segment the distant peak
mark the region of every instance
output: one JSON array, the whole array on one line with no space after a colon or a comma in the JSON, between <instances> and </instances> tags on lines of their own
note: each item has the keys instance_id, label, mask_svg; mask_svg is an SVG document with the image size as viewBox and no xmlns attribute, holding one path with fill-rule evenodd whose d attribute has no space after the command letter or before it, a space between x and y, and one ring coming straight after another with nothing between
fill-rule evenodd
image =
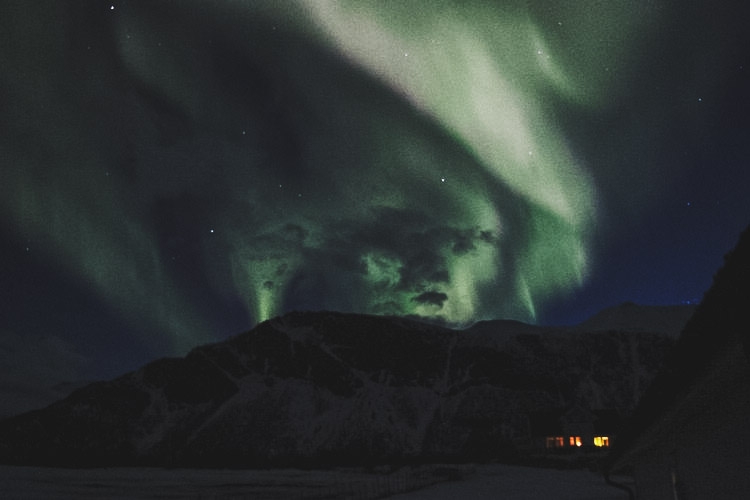
<instances>
[{"instance_id":1,"label":"distant peak","mask_svg":"<svg viewBox=\"0 0 750 500\"><path fill-rule=\"evenodd\" d=\"M604 331L609 330L624 331L665 333L677 337L697 307L692 305L643 305L628 301L612 307L606 308L574 328L580 331Z\"/></svg>"}]
</instances>

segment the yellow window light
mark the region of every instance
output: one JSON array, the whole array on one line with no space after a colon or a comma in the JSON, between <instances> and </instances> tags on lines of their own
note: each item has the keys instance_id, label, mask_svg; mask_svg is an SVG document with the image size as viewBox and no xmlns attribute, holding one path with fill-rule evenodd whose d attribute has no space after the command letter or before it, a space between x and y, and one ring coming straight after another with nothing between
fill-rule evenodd
<instances>
[{"instance_id":1,"label":"yellow window light","mask_svg":"<svg viewBox=\"0 0 750 500\"><path fill-rule=\"evenodd\" d=\"M609 445L609 438L605 436L598 436L594 437L594 445L597 447L608 447Z\"/></svg>"}]
</instances>

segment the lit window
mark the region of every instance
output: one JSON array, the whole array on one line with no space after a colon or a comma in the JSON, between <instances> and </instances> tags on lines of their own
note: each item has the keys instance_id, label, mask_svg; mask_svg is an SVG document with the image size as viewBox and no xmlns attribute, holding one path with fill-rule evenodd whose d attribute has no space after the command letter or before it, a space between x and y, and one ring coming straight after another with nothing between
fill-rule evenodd
<instances>
[{"instance_id":1,"label":"lit window","mask_svg":"<svg viewBox=\"0 0 750 500\"><path fill-rule=\"evenodd\" d=\"M594 445L597 447L608 447L609 445L609 438L605 436L598 436L594 437Z\"/></svg>"},{"instance_id":2,"label":"lit window","mask_svg":"<svg viewBox=\"0 0 750 500\"><path fill-rule=\"evenodd\" d=\"M569 439L569 445L578 447L582 446L582 441L580 436L570 436Z\"/></svg>"},{"instance_id":3,"label":"lit window","mask_svg":"<svg viewBox=\"0 0 750 500\"><path fill-rule=\"evenodd\" d=\"M549 448L560 448L564 446L564 442L563 437L559 436L561 437L547 437L546 440L546 447Z\"/></svg>"}]
</instances>

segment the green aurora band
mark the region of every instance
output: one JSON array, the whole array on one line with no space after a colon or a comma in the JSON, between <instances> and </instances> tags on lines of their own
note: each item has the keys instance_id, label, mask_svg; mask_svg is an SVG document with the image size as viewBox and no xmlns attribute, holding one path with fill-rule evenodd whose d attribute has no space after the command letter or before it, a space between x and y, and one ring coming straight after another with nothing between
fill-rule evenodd
<instances>
[{"instance_id":1,"label":"green aurora band","mask_svg":"<svg viewBox=\"0 0 750 500\"><path fill-rule=\"evenodd\" d=\"M149 14L147 3L119 7L113 24L117 65L95 47L91 51L101 64L71 69L64 63L67 38L77 23L62 5L4 9L20 28L12 34L19 51L2 51L0 62L17 76L3 81L18 128L3 144L3 157L13 159L0 175L3 216L25 237L43 246L69 274L79 277L125 317L148 321L169 334L175 353L208 339L208 326L170 268L160 229L152 220L155 202L177 202L186 193L205 200L213 234L201 243L211 293L241 297L255 323L299 305L370 313L416 315L459 325L497 316L532 321L546 301L577 288L587 276L590 242L597 220L596 190L590 175L567 144L553 112L557 104L592 109L604 106L626 84L612 74L628 74L630 52L646 5L583 2L551 8L544 2L402 2L310 0L294 2L184 2L193 13L168 22ZM213 72L218 42L233 48L232 67L270 65L266 78L289 101L268 110L248 97L256 83L234 82ZM124 79L169 102L169 113L154 108L119 83ZM299 139L295 148L278 138L269 116ZM24 130L33 130L44 144L30 143ZM78 106L91 100L107 105L87 107L85 115ZM127 155L129 175L120 167Z\"/></svg>"},{"instance_id":2,"label":"green aurora band","mask_svg":"<svg viewBox=\"0 0 750 500\"><path fill-rule=\"evenodd\" d=\"M596 2L577 2L575 7L536 5L525 2L402 2L311 0L299 2L301 25L313 20L307 30L377 79L441 127L489 175L476 182L464 170L448 180L451 198L462 215L452 224L467 225L494 236L494 241L459 255L443 247L440 252L446 264L444 280L422 282L412 289L400 287L405 261L401 257L368 253L363 256L367 273L358 287L366 297L358 307L366 311L438 317L450 323L464 323L494 315L533 320L543 301L581 285L586 276L589 239L596 221L596 199L593 181L568 148L549 108L555 99L587 107L604 106L621 84L614 75L629 69L628 53L642 26L647 3L607 5ZM507 216L493 197L506 195L486 188L487 182L508 188L525 208L523 236L505 224L520 222ZM366 205L402 209L414 204L415 198L397 196L395 184L384 198L370 197ZM415 294L426 289L445 294L446 300L440 304L415 301ZM428 163L421 162L419 175L445 178ZM558 55L554 48L560 40L570 46L573 41L571 53ZM378 297L388 297L389 308L379 302ZM392 136L385 147L392 147L398 140ZM424 154L416 145L412 158ZM569 33L568 24L576 26L577 33ZM505 248L513 255L499 258ZM539 27L540 21L554 26Z\"/></svg>"},{"instance_id":3,"label":"green aurora band","mask_svg":"<svg viewBox=\"0 0 750 500\"><path fill-rule=\"evenodd\" d=\"M528 203L530 225L527 244L514 258L515 275L501 277L502 287L512 286L518 303L499 307L504 314L534 319L538 302L581 284L587 270L587 236L595 220L595 196L591 179L572 156L543 103L545 93L555 92L564 98L581 100L588 89L578 87L553 58L535 23L513 6L443 2L419 3L343 2L321 0L305 3L330 42L346 57L367 70L438 123L484 167L495 181L504 185ZM419 315L435 315L459 324L476 318L482 299L477 290L502 276L498 254L503 245L503 216L492 203L481 203L484 194L460 178L457 196L462 202L467 216L477 227L498 233L498 245L459 256L447 256L449 279L439 289L449 297L441 307L429 311L417 306L408 307L406 297L401 302L402 310ZM377 272L368 264L368 275ZM584 7L579 14L589 13ZM376 276L372 281L382 283Z\"/></svg>"}]
</instances>

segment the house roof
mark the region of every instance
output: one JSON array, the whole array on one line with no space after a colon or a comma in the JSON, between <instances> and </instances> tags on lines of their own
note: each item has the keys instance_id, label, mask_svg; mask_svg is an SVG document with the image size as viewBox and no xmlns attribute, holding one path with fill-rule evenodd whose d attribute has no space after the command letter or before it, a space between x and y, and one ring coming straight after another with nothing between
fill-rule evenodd
<instances>
[{"instance_id":1,"label":"house roof","mask_svg":"<svg viewBox=\"0 0 750 500\"><path fill-rule=\"evenodd\" d=\"M615 409L605 409L603 410L595 410L592 412L597 417L594 421L594 430L597 435L608 436L617 435L622 427L623 421L619 411Z\"/></svg>"},{"instance_id":2,"label":"house roof","mask_svg":"<svg viewBox=\"0 0 750 500\"><path fill-rule=\"evenodd\" d=\"M593 423L593 431L599 435L611 436L616 434L621 427L622 421L620 414L616 409L587 410L579 407L564 409L560 409L552 411L537 412L529 416L530 429L532 436L560 436L564 434L564 426L563 424L566 420L571 421L584 421ZM581 412L585 412L583 419L579 416Z\"/></svg>"},{"instance_id":3,"label":"house roof","mask_svg":"<svg viewBox=\"0 0 750 500\"><path fill-rule=\"evenodd\" d=\"M605 465L607 472L621 472L637 461L639 454L658 445L658 428L666 429L684 421L686 414L699 415L706 410L706 405L714 404L719 391L737 390L735 372L746 369L750 354L750 343L748 321L750 290L750 226L743 231L734 250L725 256L724 266L715 274L713 283L684 329L664 367L645 393L612 450Z\"/></svg>"},{"instance_id":4,"label":"house roof","mask_svg":"<svg viewBox=\"0 0 750 500\"><path fill-rule=\"evenodd\" d=\"M562 414L562 410L553 411L537 412L529 416L530 430L532 436L549 436L562 435L562 426L560 421L560 417Z\"/></svg>"}]
</instances>

